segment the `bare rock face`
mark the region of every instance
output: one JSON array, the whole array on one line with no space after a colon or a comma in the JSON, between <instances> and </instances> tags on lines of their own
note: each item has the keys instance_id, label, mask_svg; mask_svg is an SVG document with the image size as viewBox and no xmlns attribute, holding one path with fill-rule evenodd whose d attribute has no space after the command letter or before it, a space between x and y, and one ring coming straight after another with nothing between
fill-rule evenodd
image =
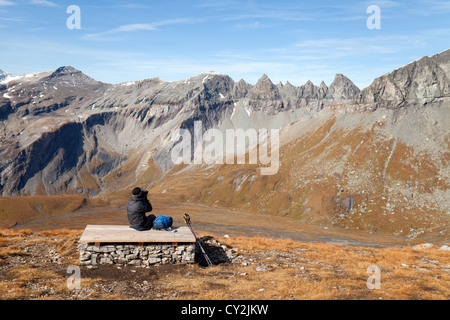
<instances>
[{"instance_id":1,"label":"bare rock face","mask_svg":"<svg viewBox=\"0 0 450 320\"><path fill-rule=\"evenodd\" d=\"M341 74L337 74L334 79L334 80L329 87L327 91L326 98L330 99L341 100L351 100L360 93L360 89L347 77Z\"/></svg>"},{"instance_id":2,"label":"bare rock face","mask_svg":"<svg viewBox=\"0 0 450 320\"><path fill-rule=\"evenodd\" d=\"M329 90L328 86L326 85L324 81L322 81L319 87L319 91L321 95L322 98L325 98ZM358 89L359 91L359 88Z\"/></svg>"},{"instance_id":3,"label":"bare rock face","mask_svg":"<svg viewBox=\"0 0 450 320\"><path fill-rule=\"evenodd\" d=\"M208 105L209 102L216 102L214 103L231 100L232 96L233 89L235 85L234 81L228 76L217 74L211 72L202 77L202 85L201 90L197 99L198 105Z\"/></svg>"},{"instance_id":4,"label":"bare rock face","mask_svg":"<svg viewBox=\"0 0 450 320\"><path fill-rule=\"evenodd\" d=\"M233 91L233 97L236 99L242 99L246 97L250 90L252 86L245 81L246 80L241 79L240 81L235 84Z\"/></svg>"},{"instance_id":5,"label":"bare rock face","mask_svg":"<svg viewBox=\"0 0 450 320\"><path fill-rule=\"evenodd\" d=\"M0 88L0 92L2 97L0 101L0 119L6 119L11 112L20 117L45 113L52 112L65 107L77 107L81 105L81 102L93 97L100 96L109 85L96 81L77 70L72 67L62 67L52 72L44 72L14 77L8 82L8 78L4 79L3 84Z\"/></svg>"},{"instance_id":6,"label":"bare rock face","mask_svg":"<svg viewBox=\"0 0 450 320\"><path fill-rule=\"evenodd\" d=\"M254 100L278 100L280 99L280 95L277 88L268 77L268 76L264 74L258 81L253 88L249 91L248 98Z\"/></svg>"},{"instance_id":7,"label":"bare rock face","mask_svg":"<svg viewBox=\"0 0 450 320\"><path fill-rule=\"evenodd\" d=\"M319 88L312 83L312 82L308 80L300 89L301 91L301 97L307 99L317 99L319 96Z\"/></svg>"},{"instance_id":8,"label":"bare rock face","mask_svg":"<svg viewBox=\"0 0 450 320\"><path fill-rule=\"evenodd\" d=\"M94 91L102 86L102 83L95 80L86 75L80 71L70 66L65 66L59 68L52 73L48 76L43 78L41 81L48 84L57 84L64 85L67 87L75 87L93 90Z\"/></svg>"},{"instance_id":9,"label":"bare rock face","mask_svg":"<svg viewBox=\"0 0 450 320\"><path fill-rule=\"evenodd\" d=\"M450 49L444 52L431 57L424 57L405 66L395 70L374 80L372 84L361 92L358 99L360 103L373 103L395 101L404 101L422 99L429 99L447 97L450 95L450 58Z\"/></svg>"}]
</instances>

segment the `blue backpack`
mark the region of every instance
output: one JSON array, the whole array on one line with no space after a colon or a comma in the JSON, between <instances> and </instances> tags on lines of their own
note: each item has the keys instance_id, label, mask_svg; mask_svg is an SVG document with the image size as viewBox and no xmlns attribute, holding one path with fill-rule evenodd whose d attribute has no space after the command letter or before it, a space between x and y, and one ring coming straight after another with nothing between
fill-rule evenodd
<instances>
[{"instance_id":1,"label":"blue backpack","mask_svg":"<svg viewBox=\"0 0 450 320\"><path fill-rule=\"evenodd\" d=\"M153 224L153 229L159 230L163 229L166 230L173 225L173 221L172 217L168 216L159 215L154 221Z\"/></svg>"}]
</instances>

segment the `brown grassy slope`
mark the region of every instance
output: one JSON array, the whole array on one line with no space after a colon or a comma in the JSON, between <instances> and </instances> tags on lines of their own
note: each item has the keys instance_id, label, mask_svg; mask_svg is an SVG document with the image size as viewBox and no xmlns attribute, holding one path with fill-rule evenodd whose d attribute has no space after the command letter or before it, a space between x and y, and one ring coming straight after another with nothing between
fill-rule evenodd
<instances>
[{"instance_id":1,"label":"brown grassy slope","mask_svg":"<svg viewBox=\"0 0 450 320\"><path fill-rule=\"evenodd\" d=\"M439 172L445 163L445 152L441 156L441 165L432 160L431 155L416 152L404 143L379 133L378 123L370 130L357 127L350 131L335 126L336 119L332 118L324 121L311 132L307 132L281 148L280 153L281 166L278 173L272 176L260 176L257 172L257 165L221 165L184 171L174 171L151 187L152 194L159 194L163 198L202 203L211 206L234 209L241 211L293 217L304 222L328 226L334 226L350 229L393 234L412 237L419 235L438 235L443 238L449 238L448 229L449 217L440 204L439 194L449 189L449 182L439 178ZM345 207L345 201L350 198L355 202L351 208Z\"/></svg>"},{"instance_id":2,"label":"brown grassy slope","mask_svg":"<svg viewBox=\"0 0 450 320\"><path fill-rule=\"evenodd\" d=\"M81 231L58 230L35 233L26 230L16 231L0 229L0 298L5 299L181 299L185 300L202 299L264 299L286 300L309 299L437 299L450 299L449 276L450 252L435 249L417 250L410 247L392 248L351 247L325 244L309 244L287 240L276 240L258 237L234 237L217 239L222 243L237 250L233 263L226 263L207 268L196 265L156 266L150 268L101 266L97 269L81 268L81 289L71 291L67 288L68 266L77 264L78 255L76 245ZM381 290L371 290L367 288L367 280L372 274L366 270L371 266L378 266L381 270Z\"/></svg>"},{"instance_id":3,"label":"brown grassy slope","mask_svg":"<svg viewBox=\"0 0 450 320\"><path fill-rule=\"evenodd\" d=\"M88 199L86 197L79 195L59 195L55 196L31 196L9 197L0 197L0 227L11 227L16 224L25 222L32 219L41 218L68 213L81 208L86 205L95 203L97 201Z\"/></svg>"}]
</instances>

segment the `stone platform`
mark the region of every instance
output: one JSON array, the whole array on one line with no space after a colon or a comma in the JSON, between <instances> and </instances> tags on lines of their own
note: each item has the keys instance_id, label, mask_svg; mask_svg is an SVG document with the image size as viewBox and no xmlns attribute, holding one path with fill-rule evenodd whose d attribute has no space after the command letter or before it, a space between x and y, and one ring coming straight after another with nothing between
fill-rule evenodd
<instances>
[{"instance_id":1,"label":"stone platform","mask_svg":"<svg viewBox=\"0 0 450 320\"><path fill-rule=\"evenodd\" d=\"M194 263L195 255L195 237L188 227L175 227L170 231L149 230L147 231L136 231L128 226L118 225L88 225L85 229L79 241L79 249L80 253L79 264L84 265L115 264L145 266L160 264L187 263Z\"/></svg>"}]
</instances>

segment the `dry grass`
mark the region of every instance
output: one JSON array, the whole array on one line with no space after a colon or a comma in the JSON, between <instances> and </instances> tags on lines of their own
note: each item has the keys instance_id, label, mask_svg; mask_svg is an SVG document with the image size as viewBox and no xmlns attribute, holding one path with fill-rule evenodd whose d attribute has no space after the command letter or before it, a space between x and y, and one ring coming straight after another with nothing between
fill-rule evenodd
<instances>
[{"instance_id":1,"label":"dry grass","mask_svg":"<svg viewBox=\"0 0 450 320\"><path fill-rule=\"evenodd\" d=\"M220 242L225 244L229 246L237 247L243 250L254 251L276 250L279 251L292 251L293 248L298 248L302 247L302 243L290 240L280 239L273 239L261 237L244 237L240 237L226 238L220 238Z\"/></svg>"},{"instance_id":2,"label":"dry grass","mask_svg":"<svg viewBox=\"0 0 450 320\"><path fill-rule=\"evenodd\" d=\"M384 248L352 247L317 243L313 245L286 240L274 240L262 238L247 238L239 237L228 239L228 245L232 245L244 250L257 251L276 250L282 252L292 252L299 256L295 264L286 263L285 265L276 257L269 257L265 263L276 265L271 271L263 273L248 269L245 285L239 280L239 287L228 286L225 291L232 297L238 297L244 291L249 298L262 299L418 299L446 300L450 297L450 278L449 273L450 253L436 249L416 250L410 247L394 248ZM381 290L368 290L367 281L371 274L366 270L371 266L378 266L381 270ZM264 288L264 291L254 290L258 287Z\"/></svg>"},{"instance_id":3,"label":"dry grass","mask_svg":"<svg viewBox=\"0 0 450 320\"><path fill-rule=\"evenodd\" d=\"M40 218L69 213L81 208L90 201L84 197L79 195L57 195L55 196L32 196L10 197L0 197L0 227L8 228L17 224L25 222L34 218Z\"/></svg>"},{"instance_id":4,"label":"dry grass","mask_svg":"<svg viewBox=\"0 0 450 320\"><path fill-rule=\"evenodd\" d=\"M20 299L39 298L48 295L56 295L67 294L68 290L63 277L53 271L40 268L36 268L24 265L26 266L21 266L15 267L7 271L4 276L6 280L1 282L0 283L0 291L3 299Z\"/></svg>"}]
</instances>

